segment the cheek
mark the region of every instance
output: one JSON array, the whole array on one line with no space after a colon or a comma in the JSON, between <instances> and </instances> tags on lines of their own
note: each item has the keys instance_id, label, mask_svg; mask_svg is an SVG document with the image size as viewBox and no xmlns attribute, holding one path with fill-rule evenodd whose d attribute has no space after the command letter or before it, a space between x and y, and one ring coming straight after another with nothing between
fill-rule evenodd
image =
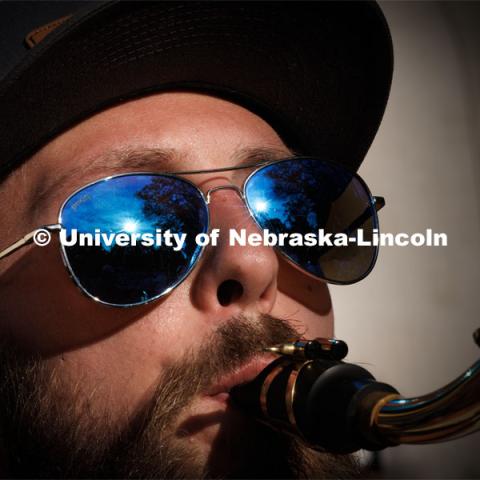
<instances>
[{"instance_id":1,"label":"cheek","mask_svg":"<svg viewBox=\"0 0 480 480\"><path fill-rule=\"evenodd\" d=\"M2 275L0 288L4 299L0 306L1 332L10 335L21 348L44 355L50 355L78 347L106 336L125 322L123 317L117 318L105 308L102 312L103 322L98 321L99 315L94 313L99 307L92 301L83 296L71 280L62 262L57 240L42 248L34 246L25 249L21 257L17 258Z\"/></svg>"},{"instance_id":2,"label":"cheek","mask_svg":"<svg viewBox=\"0 0 480 480\"><path fill-rule=\"evenodd\" d=\"M142 307L123 309L105 306L96 302L84 295L72 280L63 264L57 238L46 247L41 248L36 246L27 247L5 268L0 277L0 290L2 298L0 305L0 336L9 336L20 348L46 356L51 356L59 353L84 347L111 336L144 318L157 309L165 310L161 321L151 323L150 328L155 329L162 323L162 333L156 330L154 334L161 338L166 329L178 331L172 325L173 320L165 321L165 317L173 319L177 318L176 312L185 310L183 303L188 302L188 295L182 293L183 289L178 289L174 294Z\"/></svg>"},{"instance_id":3,"label":"cheek","mask_svg":"<svg viewBox=\"0 0 480 480\"><path fill-rule=\"evenodd\" d=\"M272 314L283 319L288 319L306 338L323 337L333 337L334 331L334 318L330 295L327 284L308 276L282 258L280 262L278 281L279 293Z\"/></svg>"},{"instance_id":4,"label":"cheek","mask_svg":"<svg viewBox=\"0 0 480 480\"><path fill-rule=\"evenodd\" d=\"M71 399L88 399L94 414L102 415L105 411L120 422L150 399L164 368L176 360L189 349L197 350L207 332L204 325L195 324L195 313L190 306L187 281L166 298L145 306L128 309L120 309L101 305L84 296L70 279L61 259L58 245L52 244L42 249L38 247L28 248L3 274L0 281L2 300L0 304L0 336L9 338L21 348L48 358L47 362L50 368L56 370L65 396Z\"/></svg>"},{"instance_id":5,"label":"cheek","mask_svg":"<svg viewBox=\"0 0 480 480\"><path fill-rule=\"evenodd\" d=\"M310 339L318 337L329 338L334 337L334 319L333 310L331 309L323 314L320 314L310 309L305 305L299 303L284 293L280 293L277 297L277 301L271 314L276 317L287 320L299 331L302 337Z\"/></svg>"},{"instance_id":6,"label":"cheek","mask_svg":"<svg viewBox=\"0 0 480 480\"><path fill-rule=\"evenodd\" d=\"M49 360L59 371L67 386L69 392L77 391L81 398L88 398L93 411L100 415L107 411L110 417L121 425L150 401L165 369L177 361L189 350L197 351L208 332L193 321L194 313L183 301L183 294L176 297L172 295L167 303L156 302L154 306L142 310L142 315L114 333L76 349L60 354ZM109 323L109 319L100 315L97 306L96 321Z\"/></svg>"}]
</instances>

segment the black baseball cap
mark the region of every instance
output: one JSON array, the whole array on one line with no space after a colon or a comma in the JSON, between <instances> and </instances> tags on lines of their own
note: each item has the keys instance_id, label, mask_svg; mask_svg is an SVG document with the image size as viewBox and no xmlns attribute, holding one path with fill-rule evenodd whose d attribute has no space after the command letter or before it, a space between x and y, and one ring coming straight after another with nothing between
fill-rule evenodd
<instances>
[{"instance_id":1,"label":"black baseball cap","mask_svg":"<svg viewBox=\"0 0 480 480\"><path fill-rule=\"evenodd\" d=\"M375 136L384 112L390 88L393 64L392 44L387 24L379 6L373 2L283 2L184 2L154 1L146 2L0 1L0 177L4 177L53 137L96 112L122 102L155 92L178 90L207 92L240 104L267 120L295 151L339 162L356 171Z\"/></svg>"}]
</instances>

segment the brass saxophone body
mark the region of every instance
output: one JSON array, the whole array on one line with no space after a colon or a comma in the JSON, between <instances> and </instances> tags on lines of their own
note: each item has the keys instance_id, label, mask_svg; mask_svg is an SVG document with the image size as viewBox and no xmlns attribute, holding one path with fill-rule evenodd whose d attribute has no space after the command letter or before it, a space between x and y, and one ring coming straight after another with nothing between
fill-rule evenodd
<instances>
[{"instance_id":1,"label":"brass saxophone body","mask_svg":"<svg viewBox=\"0 0 480 480\"><path fill-rule=\"evenodd\" d=\"M244 410L272 427L299 437L312 447L337 453L349 453L359 449L376 450L401 444L419 444L440 442L464 436L480 429L480 360L447 385L429 394L411 398L403 397L390 385L376 381L374 377L362 367L342 361L349 349L343 341L333 339L316 339L312 340L302 340L266 349L280 355L250 383L235 387L231 392L232 399ZM479 346L480 329L475 332L474 337Z\"/></svg>"}]
</instances>

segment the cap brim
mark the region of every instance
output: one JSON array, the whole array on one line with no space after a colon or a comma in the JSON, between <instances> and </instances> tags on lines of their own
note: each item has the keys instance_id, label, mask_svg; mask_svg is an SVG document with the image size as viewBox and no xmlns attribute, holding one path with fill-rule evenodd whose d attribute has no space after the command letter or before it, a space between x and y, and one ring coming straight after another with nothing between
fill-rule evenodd
<instances>
[{"instance_id":1,"label":"cap brim","mask_svg":"<svg viewBox=\"0 0 480 480\"><path fill-rule=\"evenodd\" d=\"M56 135L95 112L122 101L153 92L180 89L210 92L240 103L266 119L293 149L344 164L356 170L372 142L383 115L390 88L393 61L391 40L385 20L378 6L369 2L180 2L120 2L101 5L74 16L32 50L19 66L0 82L0 176L7 173Z\"/></svg>"}]
</instances>

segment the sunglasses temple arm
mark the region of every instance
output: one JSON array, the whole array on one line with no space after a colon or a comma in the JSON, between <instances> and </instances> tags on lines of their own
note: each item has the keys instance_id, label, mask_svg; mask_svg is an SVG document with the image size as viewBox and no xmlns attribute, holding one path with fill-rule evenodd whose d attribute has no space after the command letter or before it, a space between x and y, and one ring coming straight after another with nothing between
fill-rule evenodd
<instances>
[{"instance_id":1,"label":"sunglasses temple arm","mask_svg":"<svg viewBox=\"0 0 480 480\"><path fill-rule=\"evenodd\" d=\"M2 251L0 253L0 260L12 254L23 247L30 244L34 242L34 238L36 234L39 230L46 230L50 232L60 231L62 227L60 224L54 224L42 226L29 233Z\"/></svg>"},{"instance_id":2,"label":"sunglasses temple arm","mask_svg":"<svg viewBox=\"0 0 480 480\"><path fill-rule=\"evenodd\" d=\"M374 207L377 212L383 208L385 206L386 202L384 197L379 196L375 196L373 197L372 198Z\"/></svg>"}]
</instances>

